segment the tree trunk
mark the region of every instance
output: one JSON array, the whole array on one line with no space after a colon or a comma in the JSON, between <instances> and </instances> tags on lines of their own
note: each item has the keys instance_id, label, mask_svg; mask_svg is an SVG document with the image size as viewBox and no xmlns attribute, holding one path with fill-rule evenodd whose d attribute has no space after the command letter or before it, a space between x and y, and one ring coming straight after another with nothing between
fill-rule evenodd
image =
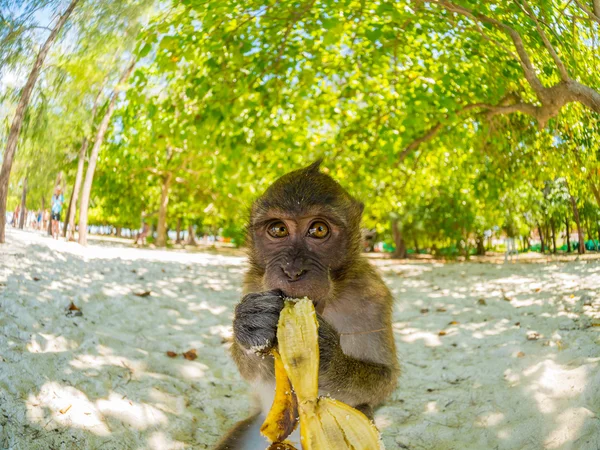
<instances>
[{"instance_id":1,"label":"tree trunk","mask_svg":"<svg viewBox=\"0 0 600 450\"><path fill-rule=\"evenodd\" d=\"M135 65L135 59L129 65L123 73L118 83L115 87L111 96L107 110L98 128L93 147L89 159L88 166L81 196L79 228L79 243L82 245L87 245L87 235L88 213L89 204L93 179L96 165L100 148L103 142L104 136L108 128L115 106L117 96L120 89L120 85L125 82L132 72Z\"/></svg>"},{"instance_id":2,"label":"tree trunk","mask_svg":"<svg viewBox=\"0 0 600 450\"><path fill-rule=\"evenodd\" d=\"M580 218L579 217L579 213L575 198L572 195L570 198L573 210L574 220L576 224L578 235L578 243L579 241L578 252L580 254L585 254L585 244L584 240L583 231L581 228Z\"/></svg>"},{"instance_id":3,"label":"tree trunk","mask_svg":"<svg viewBox=\"0 0 600 450\"><path fill-rule=\"evenodd\" d=\"M566 234L567 248L567 252L570 253L572 251L570 239L570 234L569 221L568 214L567 214L565 219L566 229Z\"/></svg>"},{"instance_id":4,"label":"tree trunk","mask_svg":"<svg viewBox=\"0 0 600 450\"><path fill-rule=\"evenodd\" d=\"M115 230L115 236L118 237L122 237L122 227L116 227Z\"/></svg>"},{"instance_id":5,"label":"tree trunk","mask_svg":"<svg viewBox=\"0 0 600 450\"><path fill-rule=\"evenodd\" d=\"M158 227L157 233L158 232L156 244L159 247L165 247L167 243L167 230L167 210L169 198L169 194L170 186L172 178L172 173L168 173L163 180L161 191L161 196L159 208Z\"/></svg>"},{"instance_id":6,"label":"tree trunk","mask_svg":"<svg viewBox=\"0 0 600 450\"><path fill-rule=\"evenodd\" d=\"M188 228L188 239L186 243L186 245L191 245L196 246L197 244L196 240L195 239L193 225L189 225Z\"/></svg>"},{"instance_id":7,"label":"tree trunk","mask_svg":"<svg viewBox=\"0 0 600 450\"><path fill-rule=\"evenodd\" d=\"M402 259L407 258L407 251L405 242L401 232L399 228L398 220L393 218L392 223L392 232L395 246L395 250L393 254L394 257Z\"/></svg>"},{"instance_id":8,"label":"tree trunk","mask_svg":"<svg viewBox=\"0 0 600 450\"><path fill-rule=\"evenodd\" d=\"M176 244L181 244L181 220L180 216L177 220L176 229Z\"/></svg>"},{"instance_id":9,"label":"tree trunk","mask_svg":"<svg viewBox=\"0 0 600 450\"><path fill-rule=\"evenodd\" d=\"M556 254L557 250L556 243L556 236L554 220L551 220L550 224L551 228L551 233L553 248L553 254Z\"/></svg>"},{"instance_id":10,"label":"tree trunk","mask_svg":"<svg viewBox=\"0 0 600 450\"><path fill-rule=\"evenodd\" d=\"M419 244L417 235L415 234L414 238L413 239L414 241L415 253L417 256L420 252Z\"/></svg>"},{"instance_id":11,"label":"tree trunk","mask_svg":"<svg viewBox=\"0 0 600 450\"><path fill-rule=\"evenodd\" d=\"M3 159L2 167L0 171L0 243L5 242L5 232L6 210L10 173L19 138L24 116L30 100L31 95L46 56L57 36L71 14L79 0L73 0L59 19L38 54L35 61L26 83L22 91L9 133Z\"/></svg>"},{"instance_id":12,"label":"tree trunk","mask_svg":"<svg viewBox=\"0 0 600 450\"><path fill-rule=\"evenodd\" d=\"M19 221L19 229L23 229L25 224L26 214L26 203L27 187L28 177L26 176L23 183L23 187L21 201L21 205Z\"/></svg>"},{"instance_id":13,"label":"tree trunk","mask_svg":"<svg viewBox=\"0 0 600 450\"><path fill-rule=\"evenodd\" d=\"M545 252L545 245L543 231L542 233L542 228L540 224L538 224L538 231L540 239L541 247L541 253L544 254Z\"/></svg>"},{"instance_id":14,"label":"tree trunk","mask_svg":"<svg viewBox=\"0 0 600 450\"><path fill-rule=\"evenodd\" d=\"M72 194L67 212L65 224L64 225L63 236L66 237L68 225L71 225L71 229L69 235L69 240L74 240L76 207L82 181L85 162L85 158L89 140L84 137L78 156L78 166Z\"/></svg>"},{"instance_id":15,"label":"tree trunk","mask_svg":"<svg viewBox=\"0 0 600 450\"><path fill-rule=\"evenodd\" d=\"M484 256L486 251L485 246L485 237L480 235L481 236L477 236L476 241L476 254L479 256Z\"/></svg>"}]
</instances>

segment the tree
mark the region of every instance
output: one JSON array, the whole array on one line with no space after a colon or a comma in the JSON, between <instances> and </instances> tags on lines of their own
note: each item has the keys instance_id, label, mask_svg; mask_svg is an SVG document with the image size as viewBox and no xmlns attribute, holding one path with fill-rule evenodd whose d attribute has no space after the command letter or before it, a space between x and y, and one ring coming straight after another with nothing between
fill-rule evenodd
<instances>
[{"instance_id":1,"label":"tree","mask_svg":"<svg viewBox=\"0 0 600 450\"><path fill-rule=\"evenodd\" d=\"M87 234L88 212L92 185L94 174L99 152L103 142L105 133L108 128L114 110L117 97L123 85L132 73L135 66L135 59L132 59L127 65L112 93L102 120L98 127L93 146L90 155L86 175L81 194L81 202L79 224L79 235L78 242L82 245L87 245Z\"/></svg>"},{"instance_id":2,"label":"tree","mask_svg":"<svg viewBox=\"0 0 600 450\"><path fill-rule=\"evenodd\" d=\"M10 174L20 134L24 116L34 87L47 54L58 35L78 3L78 0L72 0L70 4L55 25L38 54L21 95L10 130L5 148L2 166L0 173L0 243L5 242L5 229L7 200Z\"/></svg>"}]
</instances>

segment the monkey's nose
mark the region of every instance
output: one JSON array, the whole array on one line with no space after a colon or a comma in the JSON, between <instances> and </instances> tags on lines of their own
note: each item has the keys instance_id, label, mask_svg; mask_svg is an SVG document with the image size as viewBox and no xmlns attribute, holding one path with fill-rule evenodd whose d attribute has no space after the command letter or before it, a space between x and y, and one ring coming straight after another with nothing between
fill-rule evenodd
<instances>
[{"instance_id":1,"label":"monkey's nose","mask_svg":"<svg viewBox=\"0 0 600 450\"><path fill-rule=\"evenodd\" d=\"M297 281L307 272L305 269L287 269L283 267L282 266L282 270L290 282Z\"/></svg>"}]
</instances>

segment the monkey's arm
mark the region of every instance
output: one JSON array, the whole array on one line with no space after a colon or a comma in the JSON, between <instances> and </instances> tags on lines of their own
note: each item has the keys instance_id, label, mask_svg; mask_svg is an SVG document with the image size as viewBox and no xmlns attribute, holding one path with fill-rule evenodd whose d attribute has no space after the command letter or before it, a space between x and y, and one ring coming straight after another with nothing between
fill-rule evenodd
<instances>
[{"instance_id":1,"label":"monkey's arm","mask_svg":"<svg viewBox=\"0 0 600 450\"><path fill-rule=\"evenodd\" d=\"M372 346L379 349L383 362L368 361L369 354L365 353L365 360L344 354L341 346L338 333L326 322L319 317L319 342L321 359L319 388L333 397L353 406L364 405L375 407L384 401L394 390L399 372L391 330L382 330L380 336L370 336Z\"/></svg>"}]
</instances>

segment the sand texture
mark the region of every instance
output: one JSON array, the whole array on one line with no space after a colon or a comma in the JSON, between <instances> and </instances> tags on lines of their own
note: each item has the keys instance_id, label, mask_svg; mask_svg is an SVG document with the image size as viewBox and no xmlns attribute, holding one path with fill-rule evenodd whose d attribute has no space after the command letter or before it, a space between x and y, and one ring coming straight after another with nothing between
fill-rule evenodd
<instances>
[{"instance_id":1,"label":"sand texture","mask_svg":"<svg viewBox=\"0 0 600 450\"><path fill-rule=\"evenodd\" d=\"M114 243L96 244L84 248L29 232L8 230L6 244L0 246L0 448L25 450L72 449L209 449L224 431L247 414L251 403L249 391L228 355L233 307L240 297L245 259L239 256L136 249ZM555 449L600 450L600 263L593 260L528 264L426 263L397 264L386 259L375 261L395 296L394 329L403 370L396 393L375 415L387 449L507 449ZM68 312L71 301L81 310Z\"/></svg>"}]
</instances>

